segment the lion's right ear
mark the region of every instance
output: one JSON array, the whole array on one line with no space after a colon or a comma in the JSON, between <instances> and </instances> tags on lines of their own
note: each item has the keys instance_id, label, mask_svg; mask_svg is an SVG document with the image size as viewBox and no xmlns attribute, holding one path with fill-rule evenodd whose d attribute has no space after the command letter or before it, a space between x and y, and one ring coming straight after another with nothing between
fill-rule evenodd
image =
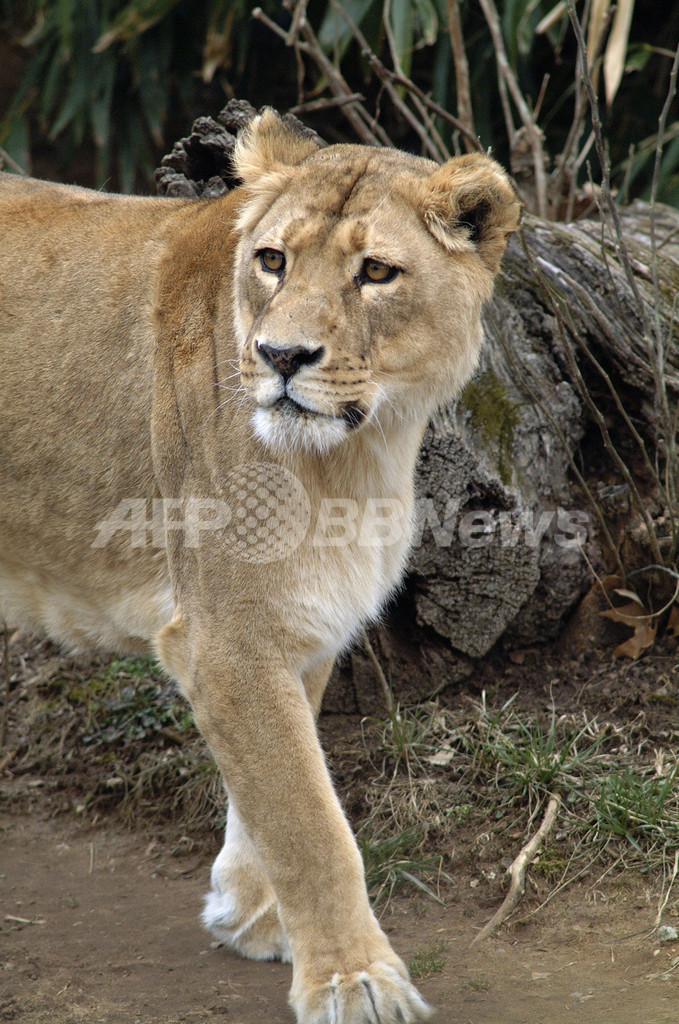
<instances>
[{"instance_id":1,"label":"lion's right ear","mask_svg":"<svg viewBox=\"0 0 679 1024\"><path fill-rule=\"evenodd\" d=\"M318 150L318 145L310 138L284 121L272 108L267 108L254 119L240 135L236 144L233 160L236 172L243 180L246 187L259 191L258 184L263 178L289 170L297 166Z\"/></svg>"},{"instance_id":2,"label":"lion's right ear","mask_svg":"<svg viewBox=\"0 0 679 1024\"><path fill-rule=\"evenodd\" d=\"M458 251L461 246L474 246L483 262L492 274L496 274L510 234L518 228L521 218L521 204L508 176L495 161L481 154L469 154L451 159L436 170L426 181L422 189L422 206L425 222L432 233L445 248L452 252Z\"/></svg>"}]
</instances>

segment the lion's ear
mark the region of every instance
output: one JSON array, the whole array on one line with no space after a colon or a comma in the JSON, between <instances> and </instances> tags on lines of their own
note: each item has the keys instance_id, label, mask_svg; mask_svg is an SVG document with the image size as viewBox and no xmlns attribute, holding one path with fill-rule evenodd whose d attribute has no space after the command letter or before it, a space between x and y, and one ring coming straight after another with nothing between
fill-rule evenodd
<instances>
[{"instance_id":1,"label":"lion's ear","mask_svg":"<svg viewBox=\"0 0 679 1024\"><path fill-rule=\"evenodd\" d=\"M233 160L236 171L243 180L246 186L252 186L263 177L298 165L319 149L318 144L304 132L302 127L298 128L292 123L284 121L273 109L267 108L256 117L240 135L235 148Z\"/></svg>"},{"instance_id":2,"label":"lion's ear","mask_svg":"<svg viewBox=\"0 0 679 1024\"><path fill-rule=\"evenodd\" d=\"M424 181L423 209L424 219L431 233L451 252L460 251L461 244L471 242L476 248L482 260L493 274L497 272L509 235L519 227L521 215L521 204L506 173L494 160L480 154L471 154L449 160Z\"/></svg>"}]
</instances>

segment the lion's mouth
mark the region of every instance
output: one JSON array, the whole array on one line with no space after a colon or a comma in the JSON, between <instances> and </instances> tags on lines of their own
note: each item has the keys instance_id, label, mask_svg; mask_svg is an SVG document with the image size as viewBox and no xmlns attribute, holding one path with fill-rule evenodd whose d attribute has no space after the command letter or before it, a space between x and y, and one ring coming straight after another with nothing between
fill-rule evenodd
<instances>
[{"instance_id":1,"label":"lion's mouth","mask_svg":"<svg viewBox=\"0 0 679 1024\"><path fill-rule=\"evenodd\" d=\"M343 418L330 413L326 413L320 410L304 405L299 401L286 393L279 398L272 406L273 409L280 412L285 418L297 420L331 421Z\"/></svg>"},{"instance_id":2,"label":"lion's mouth","mask_svg":"<svg viewBox=\"0 0 679 1024\"><path fill-rule=\"evenodd\" d=\"M280 411L285 416L304 419L309 419L331 421L340 421L351 431L361 425L366 417L365 411L356 403L347 403L338 414L331 414L307 407L303 405L286 393L274 403L273 408Z\"/></svg>"},{"instance_id":3,"label":"lion's mouth","mask_svg":"<svg viewBox=\"0 0 679 1024\"><path fill-rule=\"evenodd\" d=\"M286 394L278 397L273 403L259 406L255 413L253 421L256 436L267 445L289 451L296 447L324 454L344 441L348 432L357 424L348 420L342 413L335 415L305 406L299 401Z\"/></svg>"},{"instance_id":4,"label":"lion's mouth","mask_svg":"<svg viewBox=\"0 0 679 1024\"><path fill-rule=\"evenodd\" d=\"M280 410L285 414L309 416L323 416L324 414L304 406L287 394L283 394L274 405L274 408Z\"/></svg>"}]
</instances>

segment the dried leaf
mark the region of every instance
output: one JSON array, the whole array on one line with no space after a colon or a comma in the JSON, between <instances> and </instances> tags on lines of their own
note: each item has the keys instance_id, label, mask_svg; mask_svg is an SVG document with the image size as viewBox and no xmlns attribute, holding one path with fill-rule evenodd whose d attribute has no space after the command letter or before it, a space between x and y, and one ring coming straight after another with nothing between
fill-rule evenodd
<instances>
[{"instance_id":1,"label":"dried leaf","mask_svg":"<svg viewBox=\"0 0 679 1024\"><path fill-rule=\"evenodd\" d=\"M566 0L559 0L555 7L550 10L550 12L543 17L535 28L535 33L539 35L547 33L551 27L557 23L563 18L567 11L567 7Z\"/></svg>"},{"instance_id":2,"label":"dried leaf","mask_svg":"<svg viewBox=\"0 0 679 1024\"><path fill-rule=\"evenodd\" d=\"M672 637L679 637L679 606L675 604L671 607L667 625L667 632L669 632Z\"/></svg>"},{"instance_id":3,"label":"dried leaf","mask_svg":"<svg viewBox=\"0 0 679 1024\"><path fill-rule=\"evenodd\" d=\"M653 645L655 641L657 628L655 624L652 625L644 619L639 622L635 627L633 635L626 641L616 647L613 653L614 657L627 657L636 659L643 650Z\"/></svg>"},{"instance_id":4,"label":"dried leaf","mask_svg":"<svg viewBox=\"0 0 679 1024\"><path fill-rule=\"evenodd\" d=\"M598 84L598 73L599 63L594 68L592 65L593 55L595 54L599 40L610 6L610 0L592 0L588 27L587 40L587 52L589 68L593 86L596 92Z\"/></svg>"},{"instance_id":5,"label":"dried leaf","mask_svg":"<svg viewBox=\"0 0 679 1024\"><path fill-rule=\"evenodd\" d=\"M434 766L439 767L447 767L455 757L455 751L448 747L446 747L441 749L434 754L424 758L425 761Z\"/></svg>"},{"instance_id":6,"label":"dried leaf","mask_svg":"<svg viewBox=\"0 0 679 1024\"><path fill-rule=\"evenodd\" d=\"M608 591L623 586L623 578L617 575L610 575L601 580L601 585L604 591Z\"/></svg>"},{"instance_id":7,"label":"dried leaf","mask_svg":"<svg viewBox=\"0 0 679 1024\"><path fill-rule=\"evenodd\" d=\"M654 644L656 636L657 626L652 614L643 604L636 593L615 587L615 593L633 599L621 606L604 610L599 615L633 628L632 636L616 647L613 653L614 657L627 657L636 659L642 651Z\"/></svg>"},{"instance_id":8,"label":"dried leaf","mask_svg":"<svg viewBox=\"0 0 679 1024\"><path fill-rule=\"evenodd\" d=\"M616 587L614 591L618 596L625 597L637 603L643 607L643 603L637 594L633 591L621 588Z\"/></svg>"},{"instance_id":9,"label":"dried leaf","mask_svg":"<svg viewBox=\"0 0 679 1024\"><path fill-rule=\"evenodd\" d=\"M606 48L604 60L604 76L606 99L609 106L611 105L619 87L624 70L630 29L635 0L617 0L617 5L614 17L613 24Z\"/></svg>"},{"instance_id":10,"label":"dried leaf","mask_svg":"<svg viewBox=\"0 0 679 1024\"><path fill-rule=\"evenodd\" d=\"M600 612L601 616L611 619L613 621L631 625L641 618L650 620L651 614L641 603L631 602L622 606L608 609Z\"/></svg>"}]
</instances>

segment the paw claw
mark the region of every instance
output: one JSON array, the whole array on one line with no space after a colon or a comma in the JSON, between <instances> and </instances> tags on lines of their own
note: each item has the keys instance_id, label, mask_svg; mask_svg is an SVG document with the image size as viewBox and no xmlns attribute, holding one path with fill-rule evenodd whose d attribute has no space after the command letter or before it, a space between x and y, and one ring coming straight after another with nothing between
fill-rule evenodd
<instances>
[{"instance_id":1,"label":"paw claw","mask_svg":"<svg viewBox=\"0 0 679 1024\"><path fill-rule=\"evenodd\" d=\"M344 975L336 975L326 984L308 989L299 994L293 992L292 1001L300 1024L417 1024L428 1019L433 1012L410 981L392 965L381 962L374 962L367 969Z\"/></svg>"}]
</instances>

